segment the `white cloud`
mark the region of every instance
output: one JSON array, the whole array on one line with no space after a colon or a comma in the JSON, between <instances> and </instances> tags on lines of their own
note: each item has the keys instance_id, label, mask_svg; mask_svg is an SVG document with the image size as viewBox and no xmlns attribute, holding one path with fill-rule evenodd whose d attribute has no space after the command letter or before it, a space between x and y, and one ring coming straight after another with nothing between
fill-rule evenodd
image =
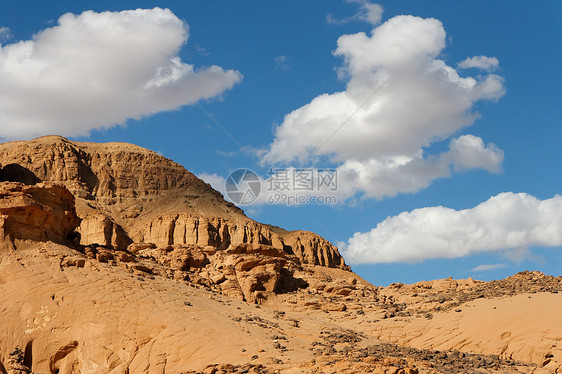
<instances>
[{"instance_id":1,"label":"white cloud","mask_svg":"<svg viewBox=\"0 0 562 374\"><path fill-rule=\"evenodd\" d=\"M277 68L283 70L289 70L292 68L291 67L288 62L288 57L283 55L281 55L274 58L274 62Z\"/></svg>"},{"instance_id":2,"label":"white cloud","mask_svg":"<svg viewBox=\"0 0 562 374\"><path fill-rule=\"evenodd\" d=\"M0 124L0 136L7 139L28 138L48 134L59 134L68 136L87 135L92 129L107 128L162 111L172 110L199 100L214 98L240 81L242 74L233 70L225 70L217 66L197 69L181 61L177 53L188 40L188 26L167 9L154 8L102 13L87 11L77 15L68 13L60 17L56 26L41 31L32 39L0 47Z\"/></svg>"},{"instance_id":3,"label":"white cloud","mask_svg":"<svg viewBox=\"0 0 562 374\"><path fill-rule=\"evenodd\" d=\"M459 211L439 206L418 209L387 218L370 231L365 233L356 233L349 240L345 251L351 259L363 263L417 262L428 259L443 258L456 258L484 252L499 251L507 252L511 250L518 252L531 246L546 247L562 246L562 196L558 195L550 199L540 200L533 196L523 193L518 194L507 192L495 196L473 208Z\"/></svg>"},{"instance_id":4,"label":"white cloud","mask_svg":"<svg viewBox=\"0 0 562 374\"><path fill-rule=\"evenodd\" d=\"M488 271L497 270L503 268L504 268L508 265L504 264L481 264L483 265L479 265L473 268L472 271L477 272Z\"/></svg>"},{"instance_id":5,"label":"white cloud","mask_svg":"<svg viewBox=\"0 0 562 374\"><path fill-rule=\"evenodd\" d=\"M449 151L425 157L421 151L417 154L410 157L405 155L390 157L383 159L373 158L366 161L350 160L346 161L337 168L340 181L338 188L339 201L344 201L360 193L363 197L380 199L384 197L391 197L401 193L414 193L429 186L433 180L450 176L452 168L457 171L472 169L482 169L496 173L501 170L501 164L504 158L502 150L492 143L485 145L481 138L470 135L464 135L457 138L452 139L449 145Z\"/></svg>"},{"instance_id":6,"label":"white cloud","mask_svg":"<svg viewBox=\"0 0 562 374\"><path fill-rule=\"evenodd\" d=\"M499 63L498 59L494 57L480 56L473 56L475 57L470 57L458 63L457 66L462 69L475 68L482 69L488 71L493 71L499 67Z\"/></svg>"},{"instance_id":7,"label":"white cloud","mask_svg":"<svg viewBox=\"0 0 562 374\"><path fill-rule=\"evenodd\" d=\"M504 152L493 143L485 145L481 138L471 135L464 135L451 141L450 145L450 149L447 155L456 170L471 169L481 168L496 173L500 171L500 166L504 157Z\"/></svg>"},{"instance_id":8,"label":"white cloud","mask_svg":"<svg viewBox=\"0 0 562 374\"><path fill-rule=\"evenodd\" d=\"M451 67L438 57L445 47L446 34L440 21L409 16L398 16L373 29L370 36L362 33L340 36L334 54L345 58L340 73L349 78L345 91L323 94L315 98L308 104L286 115L282 124L276 128L274 141L261 156L264 164L298 162L302 164L327 159L338 166L341 194L348 197L363 193L366 197L382 198L400 193L415 192L426 187L435 179L450 176L451 170L458 171L475 168L498 172L504 153L492 143L487 145L479 138L471 134L451 139L454 134L471 125L480 114L473 112L473 105L479 100L498 100L504 93L502 78L493 74L475 77L462 77ZM449 151L436 155L427 155L426 149L433 143L451 138Z\"/></svg>"},{"instance_id":9,"label":"white cloud","mask_svg":"<svg viewBox=\"0 0 562 374\"><path fill-rule=\"evenodd\" d=\"M7 27L0 27L0 43L7 41L11 38L11 32L9 28Z\"/></svg>"},{"instance_id":10,"label":"white cloud","mask_svg":"<svg viewBox=\"0 0 562 374\"><path fill-rule=\"evenodd\" d=\"M349 22L360 21L367 22L373 25L379 24L381 20L383 12L383 9L381 5L364 0L347 0L348 3L354 3L359 4L359 10L353 16L342 18L336 18L331 14L326 15L326 22L330 24L335 24L339 25L349 23Z\"/></svg>"}]
</instances>

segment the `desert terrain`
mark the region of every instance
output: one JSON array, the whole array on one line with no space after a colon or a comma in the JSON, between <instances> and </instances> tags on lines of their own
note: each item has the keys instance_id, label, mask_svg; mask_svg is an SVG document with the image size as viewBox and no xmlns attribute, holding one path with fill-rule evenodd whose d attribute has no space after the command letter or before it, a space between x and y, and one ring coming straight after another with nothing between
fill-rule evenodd
<instances>
[{"instance_id":1,"label":"desert terrain","mask_svg":"<svg viewBox=\"0 0 562 374\"><path fill-rule=\"evenodd\" d=\"M562 278L529 271L496 281L446 279L378 287L353 274L334 244L308 231L291 231L250 220L242 211L180 165L142 147L120 143L101 144L74 142L54 135L27 142L0 143L0 373L248 373L556 373L562 371Z\"/></svg>"}]
</instances>

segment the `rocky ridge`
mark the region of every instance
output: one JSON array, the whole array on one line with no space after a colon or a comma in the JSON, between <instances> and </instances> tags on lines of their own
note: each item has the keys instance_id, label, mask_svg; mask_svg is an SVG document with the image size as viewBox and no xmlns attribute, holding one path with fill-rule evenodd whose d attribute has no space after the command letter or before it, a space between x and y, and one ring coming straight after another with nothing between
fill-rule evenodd
<instances>
[{"instance_id":1,"label":"rocky ridge","mask_svg":"<svg viewBox=\"0 0 562 374\"><path fill-rule=\"evenodd\" d=\"M178 164L142 147L123 143L107 143L103 144L74 142L58 136L47 136L27 142L22 141L0 144L0 181L17 181L28 185L40 182L49 182L65 185L76 198L76 208L81 221L78 231L81 235L81 245L95 244L122 250L135 243L164 247L170 245L195 245L201 248L208 246L224 249L243 243L272 246L296 257L297 261L307 264L349 269L335 246L316 234L304 231L289 232L253 221L245 216L242 210L223 199L222 195Z\"/></svg>"},{"instance_id":2,"label":"rocky ridge","mask_svg":"<svg viewBox=\"0 0 562 374\"><path fill-rule=\"evenodd\" d=\"M536 271L523 271L507 278L486 282L472 279L456 280L450 278L432 281L424 281L412 284L393 283L388 287L381 290L379 297L390 302L387 313L383 318L422 315L428 318L432 318L433 313L459 309L462 305L474 300L499 298L525 294L532 294L544 292L556 294L562 291L562 277L556 277Z\"/></svg>"}]
</instances>

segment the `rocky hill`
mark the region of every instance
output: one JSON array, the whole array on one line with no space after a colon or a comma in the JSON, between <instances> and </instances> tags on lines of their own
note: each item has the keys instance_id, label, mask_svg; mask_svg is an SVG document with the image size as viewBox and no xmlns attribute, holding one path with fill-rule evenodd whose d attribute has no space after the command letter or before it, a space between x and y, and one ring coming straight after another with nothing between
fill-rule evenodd
<instances>
[{"instance_id":1,"label":"rocky hill","mask_svg":"<svg viewBox=\"0 0 562 374\"><path fill-rule=\"evenodd\" d=\"M58 136L47 136L27 142L23 141L0 144L0 181L12 181L30 184L41 182L53 182L67 187L76 198L76 207L81 223L78 229L83 245L95 244L122 250L134 243L143 246L193 245L201 247L210 246L220 249L243 243L275 247L288 255L294 255L301 263L332 267L347 268L337 249L327 241L319 236L306 231L289 232L279 229L272 231L270 226L258 223L246 217L242 210L223 199L222 195L178 164L149 150L134 145L122 143L108 143L104 144L73 142Z\"/></svg>"},{"instance_id":2,"label":"rocky hill","mask_svg":"<svg viewBox=\"0 0 562 374\"><path fill-rule=\"evenodd\" d=\"M490 282L446 279L376 288L347 269L336 248L312 232L285 232L253 221L182 167L150 151L130 145L77 143L56 136L28 142L17 142L0 145L0 312L0 373L320 373L432 374L437 373L556 373L562 371L562 278L525 271L503 280Z\"/></svg>"}]
</instances>

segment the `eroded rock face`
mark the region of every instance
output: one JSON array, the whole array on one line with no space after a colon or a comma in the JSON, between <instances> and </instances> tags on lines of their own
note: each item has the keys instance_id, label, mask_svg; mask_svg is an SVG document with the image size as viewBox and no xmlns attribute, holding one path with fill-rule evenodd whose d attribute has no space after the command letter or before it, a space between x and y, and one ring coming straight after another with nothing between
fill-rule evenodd
<instances>
[{"instance_id":1,"label":"eroded rock face","mask_svg":"<svg viewBox=\"0 0 562 374\"><path fill-rule=\"evenodd\" d=\"M287 233L284 237L285 244L291 248L292 252L306 264L326 266L330 267L347 268L341 255L336 251L334 251L334 246L328 241L315 233L304 231L295 231Z\"/></svg>"},{"instance_id":2,"label":"eroded rock face","mask_svg":"<svg viewBox=\"0 0 562 374\"><path fill-rule=\"evenodd\" d=\"M149 227L140 231L142 242L133 244L120 227L103 215L88 214L81 226L88 243L111 243L113 248L99 244L78 248L84 256L66 256L60 263L61 267L85 267L87 257L101 263L124 264L128 269L185 280L212 287L233 298L259 304L268 299L278 291L289 291L308 286L306 282L297 283L294 279L292 270L300 268L302 261L283 241L282 236L253 221L198 218L182 215L167 216L156 225L150 223ZM48 241L69 244L72 234L80 222L74 207L74 197L66 188L49 182L28 185L18 182L0 182L0 219L3 235L13 239L24 239L41 242ZM326 261L321 252L318 257L303 258L319 265L319 258ZM317 244L323 242L308 232L309 242ZM299 241L302 236L296 236L298 250L303 253L304 245ZM163 266L159 268L152 267L150 260ZM118 250L126 246L130 250ZM282 286L278 286L283 277ZM142 259L150 261L142 263Z\"/></svg>"},{"instance_id":3,"label":"eroded rock face","mask_svg":"<svg viewBox=\"0 0 562 374\"><path fill-rule=\"evenodd\" d=\"M60 243L67 243L73 239L70 234L72 234L80 222L74 207L74 197L66 188L50 183L41 183L34 185L27 185L17 182L0 182L0 237L9 237L13 239L27 239L39 241L52 241Z\"/></svg>"},{"instance_id":4,"label":"eroded rock face","mask_svg":"<svg viewBox=\"0 0 562 374\"><path fill-rule=\"evenodd\" d=\"M175 279L187 279L193 283L212 288L232 298L253 303L259 304L271 297L274 293L289 291L307 287L307 283L303 281L298 284L286 286L293 278L293 269L299 268L299 260L294 256L288 255L281 250L269 245L243 243L229 246L226 250L218 250L212 246L202 247L194 244L169 246L162 248L145 248L136 252L138 258L151 261L164 266L164 269L151 269L150 273L166 274ZM283 277L284 283L281 288L279 283Z\"/></svg>"},{"instance_id":5,"label":"eroded rock face","mask_svg":"<svg viewBox=\"0 0 562 374\"><path fill-rule=\"evenodd\" d=\"M116 223L109 217L103 214L87 214L82 218L79 230L81 234L81 244L90 244L97 243L102 245L119 249L127 248L132 242L132 241L122 227Z\"/></svg>"},{"instance_id":6,"label":"eroded rock face","mask_svg":"<svg viewBox=\"0 0 562 374\"><path fill-rule=\"evenodd\" d=\"M157 247L172 245L187 245L212 246L220 250L227 249L230 245L243 243L269 245L295 256L301 263L348 269L336 247L316 234L301 231L289 232L258 223L246 217L241 210L223 199L222 195L180 165L153 152L134 145L122 143L108 143L104 144L73 142L59 136L48 136L27 142L22 141L0 144L0 181L6 180L20 182L28 185L42 181L55 182L68 188L76 198L76 210L82 222L78 228L83 245L97 244L123 250L133 243L152 243Z\"/></svg>"}]
</instances>

